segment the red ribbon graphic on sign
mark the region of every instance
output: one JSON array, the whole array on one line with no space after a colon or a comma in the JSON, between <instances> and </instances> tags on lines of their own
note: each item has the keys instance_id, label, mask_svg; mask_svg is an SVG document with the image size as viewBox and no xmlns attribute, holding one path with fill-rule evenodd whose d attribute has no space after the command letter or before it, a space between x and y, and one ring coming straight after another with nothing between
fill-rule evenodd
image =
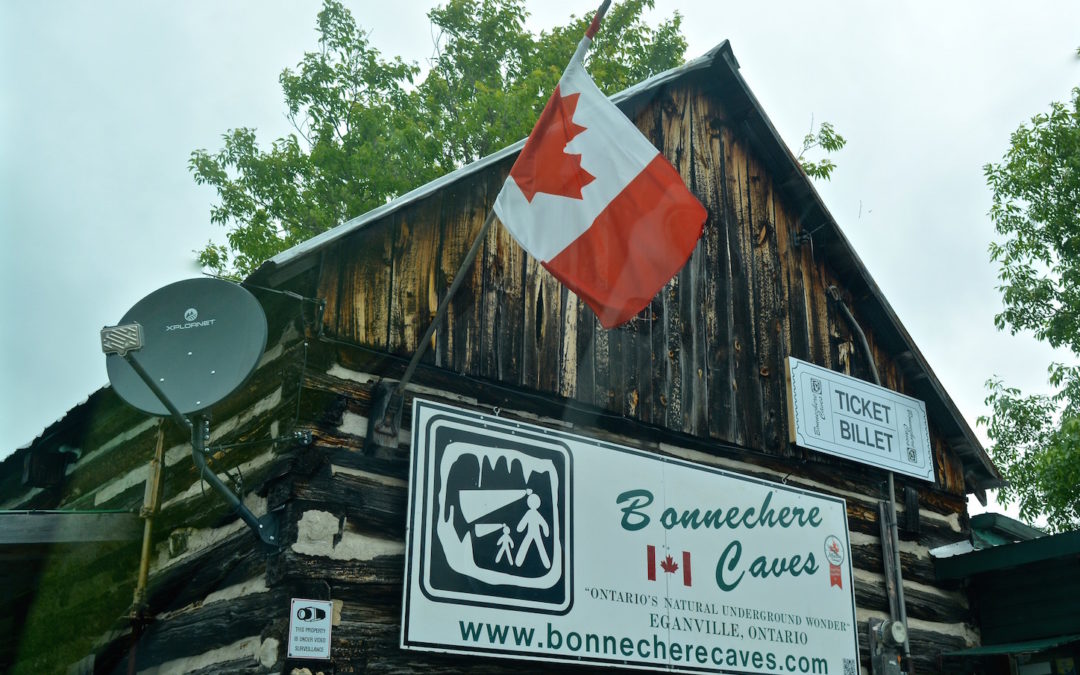
<instances>
[{"instance_id":1,"label":"red ribbon graphic on sign","mask_svg":"<svg viewBox=\"0 0 1080 675\"><path fill-rule=\"evenodd\" d=\"M841 564L844 560L844 555L842 546L840 540L834 535L829 535L825 541L825 557L829 564L829 571L830 587L837 587L842 588L842 577Z\"/></svg>"}]
</instances>

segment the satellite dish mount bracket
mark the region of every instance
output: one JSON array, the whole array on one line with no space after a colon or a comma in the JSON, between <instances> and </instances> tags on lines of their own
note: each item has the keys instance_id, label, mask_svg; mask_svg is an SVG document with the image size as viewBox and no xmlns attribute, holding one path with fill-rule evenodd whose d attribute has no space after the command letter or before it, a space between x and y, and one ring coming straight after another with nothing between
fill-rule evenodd
<instances>
[{"instance_id":1,"label":"satellite dish mount bracket","mask_svg":"<svg viewBox=\"0 0 1080 675\"><path fill-rule=\"evenodd\" d=\"M132 368L169 412L171 417L181 426L189 429L191 433L192 459L201 476L233 509L264 545L278 547L278 525L276 515L270 512L260 518L255 516L235 493L209 467L207 461L207 445L210 438L209 418L196 413L191 420L177 408L142 365L136 355L142 346L142 331L138 323L102 329L103 351L121 356ZM126 340L121 346L111 340L121 334Z\"/></svg>"}]
</instances>

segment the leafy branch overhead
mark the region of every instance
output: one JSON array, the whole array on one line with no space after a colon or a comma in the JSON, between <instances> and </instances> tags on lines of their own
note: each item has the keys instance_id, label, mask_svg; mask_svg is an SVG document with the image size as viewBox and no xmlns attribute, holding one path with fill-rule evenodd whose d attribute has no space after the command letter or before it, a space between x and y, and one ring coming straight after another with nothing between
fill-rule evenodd
<instances>
[{"instance_id":1,"label":"leafy branch overhead","mask_svg":"<svg viewBox=\"0 0 1080 675\"><path fill-rule=\"evenodd\" d=\"M990 244L990 258L997 263L1004 310L994 318L999 330L1028 331L1055 348L1066 348L1080 358L1080 86L1069 103L1052 102L1049 112L1038 114L1012 134L1010 147L1001 163L985 165L984 172L993 196L990 217L1001 239ZM1049 380L1056 393L1050 396L1027 396L995 379L988 382L990 415L980 419L988 428L994 458L1009 484L1000 492L1003 499L1017 501L1026 521L1044 515L1053 531L1080 529L1080 420L1080 368L1052 364Z\"/></svg>"},{"instance_id":2,"label":"leafy branch overhead","mask_svg":"<svg viewBox=\"0 0 1080 675\"><path fill-rule=\"evenodd\" d=\"M835 153L842 149L847 143L846 139L837 133L830 122L821 122L816 131L812 120L810 131L805 135L797 159L808 176L825 180L830 180L836 165L830 158L824 157L817 161L809 161L806 157L807 153L819 149L825 153Z\"/></svg>"},{"instance_id":3,"label":"leafy branch overhead","mask_svg":"<svg viewBox=\"0 0 1080 675\"><path fill-rule=\"evenodd\" d=\"M326 0L317 18L318 48L306 54L295 69L286 69L279 78L293 132L260 149L254 128L237 128L225 133L220 151L195 150L188 164L196 182L213 187L218 195L210 220L227 228L227 245L208 244L199 254L199 263L214 273L244 276L269 257L431 180L527 136L591 17L571 17L566 24L536 35L526 30L524 0L453 0L428 12L436 47L425 75L418 65L381 55L341 1ZM609 94L680 64L686 48L679 13L653 27L641 18L654 0L623 0L612 7L590 53L589 70L602 90Z\"/></svg>"}]
</instances>

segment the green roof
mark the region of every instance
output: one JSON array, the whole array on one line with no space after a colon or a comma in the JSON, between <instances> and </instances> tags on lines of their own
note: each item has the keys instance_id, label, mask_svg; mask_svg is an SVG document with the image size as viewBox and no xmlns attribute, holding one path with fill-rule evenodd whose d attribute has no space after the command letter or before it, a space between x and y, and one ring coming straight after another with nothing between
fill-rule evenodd
<instances>
[{"instance_id":1,"label":"green roof","mask_svg":"<svg viewBox=\"0 0 1080 675\"><path fill-rule=\"evenodd\" d=\"M1080 554L1080 531L1073 531L1029 540L1005 544L950 557L936 560L935 567L939 579L957 579L969 577L976 574L1006 569L1017 566Z\"/></svg>"},{"instance_id":2,"label":"green roof","mask_svg":"<svg viewBox=\"0 0 1080 675\"><path fill-rule=\"evenodd\" d=\"M972 516L971 521L972 532L975 548L979 549L1011 543L1018 541L1025 541L1046 536L1046 532L999 513L983 513Z\"/></svg>"},{"instance_id":3,"label":"green roof","mask_svg":"<svg viewBox=\"0 0 1080 675\"><path fill-rule=\"evenodd\" d=\"M1080 635L1066 635L1037 640L981 646L967 649L947 652L942 652L942 657L975 657L1010 654L1035 653L1080 640Z\"/></svg>"}]
</instances>

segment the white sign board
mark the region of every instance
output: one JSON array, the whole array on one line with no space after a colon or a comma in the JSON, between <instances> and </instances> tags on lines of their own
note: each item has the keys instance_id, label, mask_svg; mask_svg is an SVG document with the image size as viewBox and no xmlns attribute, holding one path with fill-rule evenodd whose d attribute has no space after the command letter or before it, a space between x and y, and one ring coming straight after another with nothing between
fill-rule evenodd
<instances>
[{"instance_id":1,"label":"white sign board","mask_svg":"<svg viewBox=\"0 0 1080 675\"><path fill-rule=\"evenodd\" d=\"M793 358L788 356L789 437L797 445L932 482L935 478L925 405L922 401L858 379Z\"/></svg>"},{"instance_id":2,"label":"white sign board","mask_svg":"<svg viewBox=\"0 0 1080 675\"><path fill-rule=\"evenodd\" d=\"M291 603L288 648L288 658L329 659L332 617L333 613L333 602L317 600L292 598Z\"/></svg>"},{"instance_id":3,"label":"white sign board","mask_svg":"<svg viewBox=\"0 0 1080 675\"><path fill-rule=\"evenodd\" d=\"M414 403L409 515L401 644L402 648L486 655L534 661L591 662L613 666L677 671L745 673L857 673L858 651L845 501L567 433L418 400Z\"/></svg>"}]
</instances>

